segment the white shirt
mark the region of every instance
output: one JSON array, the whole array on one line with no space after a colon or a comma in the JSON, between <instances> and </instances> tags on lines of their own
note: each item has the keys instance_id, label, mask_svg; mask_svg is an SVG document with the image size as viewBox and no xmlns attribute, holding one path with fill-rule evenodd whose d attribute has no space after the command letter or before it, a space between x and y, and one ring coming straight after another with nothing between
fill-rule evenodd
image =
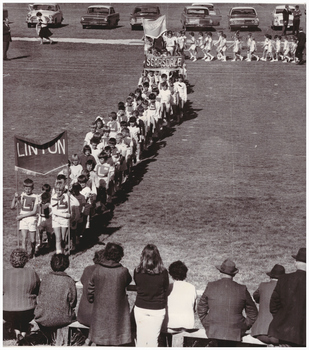
<instances>
[{"instance_id":1,"label":"white shirt","mask_svg":"<svg viewBox=\"0 0 309 350\"><path fill-rule=\"evenodd\" d=\"M194 308L197 297L195 287L191 284L187 282L183 281L174 281L174 283L169 285L169 291L172 290L168 296L167 304L168 316L168 322L167 327L172 328L179 328L181 327L190 329L194 327Z\"/></svg>"}]
</instances>

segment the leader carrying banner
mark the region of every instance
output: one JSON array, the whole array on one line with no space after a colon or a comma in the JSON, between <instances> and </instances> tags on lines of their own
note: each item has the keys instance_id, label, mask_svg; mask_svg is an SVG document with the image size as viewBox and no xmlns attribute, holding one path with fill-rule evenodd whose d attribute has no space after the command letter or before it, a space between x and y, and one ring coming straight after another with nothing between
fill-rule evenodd
<instances>
[{"instance_id":1,"label":"leader carrying banner","mask_svg":"<svg viewBox=\"0 0 309 350\"><path fill-rule=\"evenodd\" d=\"M29 174L36 175L36 174L45 175L68 164L68 147L67 132L65 131L52 140L41 144L29 139L14 135L15 159L15 170L20 170Z\"/></svg>"}]
</instances>

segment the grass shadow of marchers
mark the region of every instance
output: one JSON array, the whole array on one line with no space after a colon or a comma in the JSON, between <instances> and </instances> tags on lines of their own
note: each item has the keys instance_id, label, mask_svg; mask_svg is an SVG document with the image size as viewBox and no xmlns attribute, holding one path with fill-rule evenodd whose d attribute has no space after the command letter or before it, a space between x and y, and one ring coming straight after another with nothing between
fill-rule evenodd
<instances>
[{"instance_id":1,"label":"grass shadow of marchers","mask_svg":"<svg viewBox=\"0 0 309 350\"><path fill-rule=\"evenodd\" d=\"M198 117L198 112L204 109L194 109L192 106L192 102L189 100L188 100L185 106L184 113L182 121L182 123L187 121L190 120L194 119Z\"/></svg>"}]
</instances>

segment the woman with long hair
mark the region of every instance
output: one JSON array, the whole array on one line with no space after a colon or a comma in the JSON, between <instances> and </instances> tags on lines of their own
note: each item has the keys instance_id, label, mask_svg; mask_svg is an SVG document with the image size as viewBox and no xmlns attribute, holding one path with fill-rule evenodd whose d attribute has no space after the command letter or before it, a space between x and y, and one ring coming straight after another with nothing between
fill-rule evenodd
<instances>
[{"instance_id":1,"label":"woman with long hair","mask_svg":"<svg viewBox=\"0 0 309 350\"><path fill-rule=\"evenodd\" d=\"M169 279L167 270L164 267L158 248L153 244L147 244L142 252L139 264L134 271L134 279L137 291L137 295L134 310L134 314L137 328L136 343L137 347L158 347L158 339L165 314L167 302L167 292L169 284Z\"/></svg>"}]
</instances>

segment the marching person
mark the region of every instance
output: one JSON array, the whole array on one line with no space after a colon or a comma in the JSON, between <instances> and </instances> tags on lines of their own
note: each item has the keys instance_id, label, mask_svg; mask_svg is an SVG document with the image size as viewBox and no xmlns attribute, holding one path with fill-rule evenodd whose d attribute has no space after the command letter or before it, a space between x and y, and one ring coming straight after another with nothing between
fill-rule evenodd
<instances>
[{"instance_id":1,"label":"marching person","mask_svg":"<svg viewBox=\"0 0 309 350\"><path fill-rule=\"evenodd\" d=\"M304 347L306 346L306 248L300 248L297 255L291 255L295 260L296 272L280 276L270 299L270 311L273 315L273 319L269 327L268 335L279 339L279 345L297 347L299 346Z\"/></svg>"},{"instance_id":2,"label":"marching person","mask_svg":"<svg viewBox=\"0 0 309 350\"><path fill-rule=\"evenodd\" d=\"M245 285L238 284L232 280L239 271L236 267L234 262L227 258L221 265L215 265L220 272L220 280L209 282L201 298L197 308L198 315L206 331L208 338L212 340L212 346L236 346L241 340L247 330L251 328L257 317L258 313L256 306ZM246 314L246 318L243 314L244 310Z\"/></svg>"},{"instance_id":3,"label":"marching person","mask_svg":"<svg viewBox=\"0 0 309 350\"><path fill-rule=\"evenodd\" d=\"M11 32L8 18L4 18L3 21L3 59L4 61L8 61L11 59L8 59L7 54L9 47L10 43L12 40L11 36Z\"/></svg>"},{"instance_id":4,"label":"marching person","mask_svg":"<svg viewBox=\"0 0 309 350\"><path fill-rule=\"evenodd\" d=\"M36 28L37 35L40 37L40 44L43 44L43 40L44 38L47 39L52 45L53 41L49 38L54 34L49 30L48 25L47 18L44 16L43 16L41 12L37 12L36 16L38 17L38 22Z\"/></svg>"}]
</instances>

